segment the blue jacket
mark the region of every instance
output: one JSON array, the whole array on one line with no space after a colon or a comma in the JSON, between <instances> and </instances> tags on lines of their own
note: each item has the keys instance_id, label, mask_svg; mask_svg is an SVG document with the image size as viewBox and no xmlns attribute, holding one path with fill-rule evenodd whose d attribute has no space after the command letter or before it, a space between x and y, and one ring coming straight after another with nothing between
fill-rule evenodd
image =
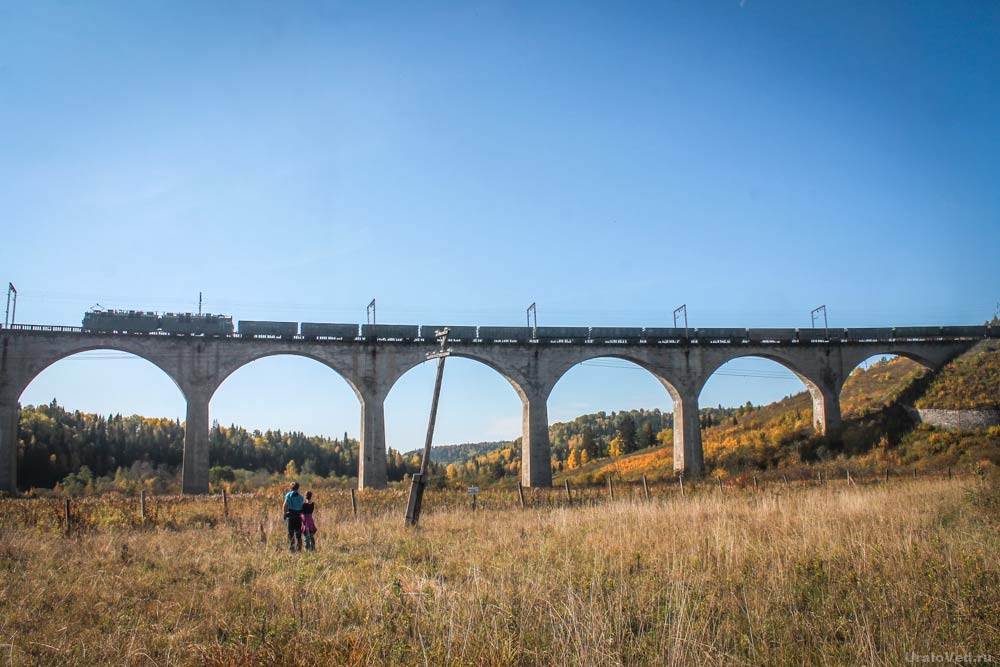
<instances>
[{"instance_id":1,"label":"blue jacket","mask_svg":"<svg viewBox=\"0 0 1000 667\"><path fill-rule=\"evenodd\" d=\"M285 501L287 509L292 511L301 512L304 502L304 497L297 491L292 490L285 494Z\"/></svg>"}]
</instances>

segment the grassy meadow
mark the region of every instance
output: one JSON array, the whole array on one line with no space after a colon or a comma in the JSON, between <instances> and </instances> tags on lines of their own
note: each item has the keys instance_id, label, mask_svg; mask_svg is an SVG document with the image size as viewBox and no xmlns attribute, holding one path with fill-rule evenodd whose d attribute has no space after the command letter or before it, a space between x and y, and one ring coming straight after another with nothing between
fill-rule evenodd
<instances>
[{"instance_id":1,"label":"grassy meadow","mask_svg":"<svg viewBox=\"0 0 1000 667\"><path fill-rule=\"evenodd\" d=\"M0 663L15 665L690 665L901 665L912 653L1000 654L1000 491L995 481L973 476L826 482L770 482L759 489L689 485L683 498L676 488L655 486L648 501L634 488L620 489L614 502L592 490L568 507L557 491L529 495L523 511L509 492L486 492L475 514L462 494L430 490L419 530L402 528L403 490L359 493L360 517L353 519L347 494L319 500L317 553L288 554L276 499L251 495L230 497L227 517L218 498L150 498L146 522L138 516L137 498L107 496L74 501L72 532L64 535L61 500L0 500Z\"/></svg>"}]
</instances>

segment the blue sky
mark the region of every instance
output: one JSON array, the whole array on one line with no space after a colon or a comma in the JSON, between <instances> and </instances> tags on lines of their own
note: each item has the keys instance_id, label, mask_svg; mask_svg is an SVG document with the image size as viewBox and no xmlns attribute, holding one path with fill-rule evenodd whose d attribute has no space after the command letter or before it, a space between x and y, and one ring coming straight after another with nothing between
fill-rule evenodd
<instances>
[{"instance_id":1,"label":"blue sky","mask_svg":"<svg viewBox=\"0 0 1000 667\"><path fill-rule=\"evenodd\" d=\"M1000 298L995 269L1000 229L1000 4L989 2L806 3L735 1L655 3L280 3L5 3L0 6L0 278L18 285L20 322L76 324L90 305L167 310L196 309L199 289L209 310L242 318L360 322L369 299L377 298L380 321L519 325L528 304L537 301L540 325L669 325L673 307L686 302L692 326L805 326L812 308L825 302L832 326L978 323L993 314ZM358 431L358 404L342 378L308 360L272 357L231 376L212 403L218 420L334 434ZM184 404L172 384L143 362L103 354L53 365L24 393L23 403L52 400L89 410L182 416ZM505 381L475 362L456 361L447 370L438 442L518 436L520 404ZM664 389L642 372L598 365L578 367L557 386L549 405L552 420L600 409L671 406ZM389 445L406 448L421 442L434 372L423 366L406 376L388 400ZM701 403L766 402L801 389L797 380L735 375L712 378ZM774 370L770 363L742 360L737 369Z\"/></svg>"}]
</instances>

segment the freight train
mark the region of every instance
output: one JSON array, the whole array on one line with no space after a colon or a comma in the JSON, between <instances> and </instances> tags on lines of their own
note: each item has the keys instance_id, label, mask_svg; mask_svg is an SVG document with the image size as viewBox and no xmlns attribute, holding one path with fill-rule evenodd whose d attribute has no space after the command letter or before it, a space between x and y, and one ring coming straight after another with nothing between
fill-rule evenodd
<instances>
[{"instance_id":1,"label":"freight train","mask_svg":"<svg viewBox=\"0 0 1000 667\"><path fill-rule=\"evenodd\" d=\"M576 343L619 344L640 343L676 343L694 341L704 344L768 344L824 342L864 342L890 340L963 339L1000 337L1000 327L978 326L855 328L666 328L644 327L529 327L449 326L449 339L456 342L511 343L538 341L555 344ZM140 311L95 309L85 314L82 325L85 331L106 333L194 335L199 336L230 336L266 338L299 338L311 340L375 340L399 342L434 339L434 332L445 327L441 325L353 324L240 320L235 328L231 316L184 313L158 313Z\"/></svg>"}]
</instances>

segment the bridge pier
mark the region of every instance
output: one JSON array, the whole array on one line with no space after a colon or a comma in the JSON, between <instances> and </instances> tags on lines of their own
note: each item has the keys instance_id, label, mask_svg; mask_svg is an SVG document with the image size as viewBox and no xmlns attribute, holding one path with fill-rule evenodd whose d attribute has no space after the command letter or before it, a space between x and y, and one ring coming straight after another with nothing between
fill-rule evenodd
<instances>
[{"instance_id":1,"label":"bridge pier","mask_svg":"<svg viewBox=\"0 0 1000 667\"><path fill-rule=\"evenodd\" d=\"M825 389L808 383L808 387L813 403L813 426L817 433L824 435L840 427L842 417L839 396L839 392Z\"/></svg>"},{"instance_id":2,"label":"bridge pier","mask_svg":"<svg viewBox=\"0 0 1000 667\"><path fill-rule=\"evenodd\" d=\"M209 409L210 395L203 392L186 392L187 404L185 427L182 474L182 494L207 494L209 490Z\"/></svg>"},{"instance_id":3,"label":"bridge pier","mask_svg":"<svg viewBox=\"0 0 1000 667\"><path fill-rule=\"evenodd\" d=\"M671 391L674 404L673 435L674 473L690 476L700 476L704 471L704 457L701 436L698 396L697 392L682 392Z\"/></svg>"},{"instance_id":4,"label":"bridge pier","mask_svg":"<svg viewBox=\"0 0 1000 667\"><path fill-rule=\"evenodd\" d=\"M360 398L361 402L361 428L359 454L358 488L385 488L387 484L387 459L385 433L384 395L368 395L362 394Z\"/></svg>"},{"instance_id":5,"label":"bridge pier","mask_svg":"<svg viewBox=\"0 0 1000 667\"><path fill-rule=\"evenodd\" d=\"M0 492L6 492L13 496L17 494L17 465L19 408L16 400L14 401L0 399Z\"/></svg>"},{"instance_id":6,"label":"bridge pier","mask_svg":"<svg viewBox=\"0 0 1000 667\"><path fill-rule=\"evenodd\" d=\"M522 397L523 406L522 421L523 432L522 439L521 473L522 485L530 487L552 487L552 470L547 411L547 395L526 395Z\"/></svg>"}]
</instances>

